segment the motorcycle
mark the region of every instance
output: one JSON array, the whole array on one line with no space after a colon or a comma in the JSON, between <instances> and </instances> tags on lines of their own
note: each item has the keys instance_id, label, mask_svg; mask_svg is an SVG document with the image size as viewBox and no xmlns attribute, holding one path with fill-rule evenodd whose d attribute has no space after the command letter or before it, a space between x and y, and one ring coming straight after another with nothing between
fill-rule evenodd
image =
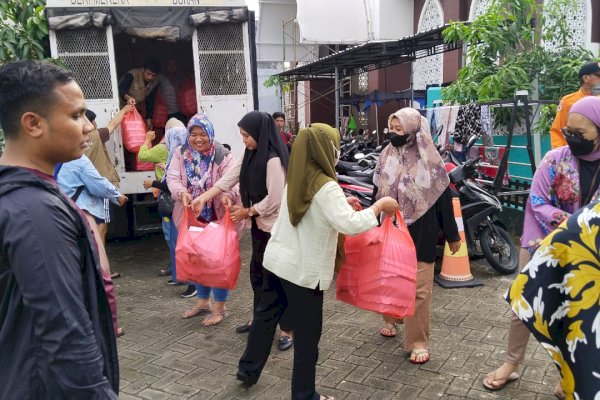
<instances>
[{"instance_id":1,"label":"motorcycle","mask_svg":"<svg viewBox=\"0 0 600 400\"><path fill-rule=\"evenodd\" d=\"M502 274L512 274L518 269L518 251L517 247L503 225L495 215L502 210L502 206L498 198L481 187L472 179L481 161L481 156L476 158L468 160L452 169L448 174L451 182L454 186L461 203L461 209L465 233L470 256L474 258L484 257L495 270Z\"/></svg>"},{"instance_id":2,"label":"motorcycle","mask_svg":"<svg viewBox=\"0 0 600 400\"><path fill-rule=\"evenodd\" d=\"M358 199L364 209L365 208L370 207L372 203L373 185L367 183L359 180L353 177L337 174L338 183L342 189L346 196L355 197Z\"/></svg>"}]
</instances>

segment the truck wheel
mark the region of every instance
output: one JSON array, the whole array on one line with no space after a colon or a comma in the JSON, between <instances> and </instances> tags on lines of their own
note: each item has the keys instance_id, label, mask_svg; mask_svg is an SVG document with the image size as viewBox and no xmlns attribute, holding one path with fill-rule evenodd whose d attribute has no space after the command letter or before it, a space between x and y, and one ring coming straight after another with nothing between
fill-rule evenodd
<instances>
[{"instance_id":1,"label":"truck wheel","mask_svg":"<svg viewBox=\"0 0 600 400\"><path fill-rule=\"evenodd\" d=\"M482 251L490 265L501 274L510 274L515 272L518 267L518 255L517 248L511 237L506 230L496 225L490 226L489 225L481 230L479 237Z\"/></svg>"}]
</instances>

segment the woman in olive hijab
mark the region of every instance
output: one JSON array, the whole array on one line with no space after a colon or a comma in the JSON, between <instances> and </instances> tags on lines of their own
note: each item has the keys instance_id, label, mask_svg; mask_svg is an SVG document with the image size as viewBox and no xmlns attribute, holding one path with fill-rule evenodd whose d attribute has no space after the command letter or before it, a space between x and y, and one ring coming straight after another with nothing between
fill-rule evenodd
<instances>
[{"instance_id":1,"label":"woman in olive hijab","mask_svg":"<svg viewBox=\"0 0 600 400\"><path fill-rule=\"evenodd\" d=\"M256 383L268 358L276 326L285 311L294 327L294 364L292 380L292 398L296 400L333 399L328 396L320 396L315 390L315 375L319 341L322 329L323 291L327 289L332 281L339 233L354 235L368 230L376 226L380 212L393 213L398 209L398 203L389 197L380 199L370 208L360 211L353 207L359 200L346 198L336 179L335 168L339 155L340 137L337 130L325 124L314 124L300 131L293 145L281 209L272 231L264 256L264 278L261 298L255 312L246 349L240 360L237 378L248 386Z\"/></svg>"}]
</instances>

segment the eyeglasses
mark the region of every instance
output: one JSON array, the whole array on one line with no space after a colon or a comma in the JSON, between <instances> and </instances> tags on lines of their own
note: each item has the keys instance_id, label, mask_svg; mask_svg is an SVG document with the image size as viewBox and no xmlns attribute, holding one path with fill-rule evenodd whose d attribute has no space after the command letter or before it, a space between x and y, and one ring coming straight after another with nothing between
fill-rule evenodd
<instances>
[{"instance_id":1,"label":"eyeglasses","mask_svg":"<svg viewBox=\"0 0 600 400\"><path fill-rule=\"evenodd\" d=\"M561 128L561 133L566 137L576 137L583 138L583 134L576 131L574 131L566 127L562 127L564 128Z\"/></svg>"}]
</instances>

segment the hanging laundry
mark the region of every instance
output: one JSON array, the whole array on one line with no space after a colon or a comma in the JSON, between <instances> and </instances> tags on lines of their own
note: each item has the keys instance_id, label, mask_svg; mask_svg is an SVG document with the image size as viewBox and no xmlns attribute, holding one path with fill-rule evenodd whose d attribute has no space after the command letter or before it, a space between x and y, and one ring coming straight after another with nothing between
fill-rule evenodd
<instances>
[{"instance_id":1,"label":"hanging laundry","mask_svg":"<svg viewBox=\"0 0 600 400\"><path fill-rule=\"evenodd\" d=\"M481 123L483 135L483 142L484 146L493 146L493 125L491 111L490 107L487 105L481 105Z\"/></svg>"},{"instance_id":2,"label":"hanging laundry","mask_svg":"<svg viewBox=\"0 0 600 400\"><path fill-rule=\"evenodd\" d=\"M477 103L470 103L459 108L454 135L454 143L464 144L468 143L469 138L473 135L482 135L481 108Z\"/></svg>"}]
</instances>

